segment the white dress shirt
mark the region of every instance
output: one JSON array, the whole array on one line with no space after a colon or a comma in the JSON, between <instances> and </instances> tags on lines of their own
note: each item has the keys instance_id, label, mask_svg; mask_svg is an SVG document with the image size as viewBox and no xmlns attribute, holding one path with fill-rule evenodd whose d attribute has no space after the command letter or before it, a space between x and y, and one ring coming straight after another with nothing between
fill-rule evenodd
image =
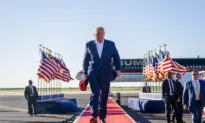
<instances>
[{"instance_id":1,"label":"white dress shirt","mask_svg":"<svg viewBox=\"0 0 205 123\"><path fill-rule=\"evenodd\" d=\"M198 90L200 95L200 84L199 80L192 80L192 84L194 88L194 93L196 90L196 81L198 84ZM196 92L195 95L196 97Z\"/></svg>"},{"instance_id":2,"label":"white dress shirt","mask_svg":"<svg viewBox=\"0 0 205 123\"><path fill-rule=\"evenodd\" d=\"M104 41L104 40L101 42L96 42L98 41L95 42L96 44L97 49L99 57L100 59L101 57L103 49Z\"/></svg>"},{"instance_id":3,"label":"white dress shirt","mask_svg":"<svg viewBox=\"0 0 205 123\"><path fill-rule=\"evenodd\" d=\"M146 92L150 92L149 89L148 85L147 87L146 85Z\"/></svg>"},{"instance_id":4,"label":"white dress shirt","mask_svg":"<svg viewBox=\"0 0 205 123\"><path fill-rule=\"evenodd\" d=\"M170 90L170 95L174 95L174 93L173 94L171 89L171 85L172 83L173 92L174 92L174 84L172 80L168 79L169 86Z\"/></svg>"},{"instance_id":5,"label":"white dress shirt","mask_svg":"<svg viewBox=\"0 0 205 123\"><path fill-rule=\"evenodd\" d=\"M29 96L34 96L34 93L33 86L29 86L29 87L31 91L31 95Z\"/></svg>"},{"instance_id":6,"label":"white dress shirt","mask_svg":"<svg viewBox=\"0 0 205 123\"><path fill-rule=\"evenodd\" d=\"M103 50L104 42L104 38L103 41L99 43L100 42L95 41L96 47L97 47L97 51L99 56L99 58L101 58ZM121 71L117 70L118 73L121 73L119 72Z\"/></svg>"}]
</instances>

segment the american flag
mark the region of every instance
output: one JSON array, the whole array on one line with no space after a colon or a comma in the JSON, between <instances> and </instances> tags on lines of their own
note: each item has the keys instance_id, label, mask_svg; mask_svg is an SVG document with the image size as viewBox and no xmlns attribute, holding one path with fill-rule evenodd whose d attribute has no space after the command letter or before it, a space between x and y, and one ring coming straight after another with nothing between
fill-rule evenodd
<instances>
[{"instance_id":1,"label":"american flag","mask_svg":"<svg viewBox=\"0 0 205 123\"><path fill-rule=\"evenodd\" d=\"M146 60L147 62L146 57L145 55L143 60L144 62L144 63L142 71L143 71L142 74L145 78L146 74Z\"/></svg>"},{"instance_id":2,"label":"american flag","mask_svg":"<svg viewBox=\"0 0 205 123\"><path fill-rule=\"evenodd\" d=\"M158 58L157 56L158 61L157 72L158 76L158 80L162 81L165 77L165 73L163 69L162 62L163 64L163 60L165 57L165 53L164 52L160 50L159 53Z\"/></svg>"},{"instance_id":3,"label":"american flag","mask_svg":"<svg viewBox=\"0 0 205 123\"><path fill-rule=\"evenodd\" d=\"M153 56L154 59L153 64L153 76L152 80L153 82L157 82L158 78L158 72L157 74L158 65L159 61L158 60L159 57L157 53L155 51L155 57Z\"/></svg>"},{"instance_id":4,"label":"american flag","mask_svg":"<svg viewBox=\"0 0 205 123\"><path fill-rule=\"evenodd\" d=\"M59 62L61 66L61 67L63 70L63 74L65 78L65 82L69 82L70 80L74 80L73 79L70 74L70 70L66 67L66 65L63 60L59 60L61 61Z\"/></svg>"},{"instance_id":5,"label":"american flag","mask_svg":"<svg viewBox=\"0 0 205 123\"><path fill-rule=\"evenodd\" d=\"M159 55L155 52L155 57L156 61L155 65L155 69L158 75L159 71L160 63L160 59Z\"/></svg>"},{"instance_id":6,"label":"american flag","mask_svg":"<svg viewBox=\"0 0 205 123\"><path fill-rule=\"evenodd\" d=\"M146 59L145 75L146 79L148 80L152 80L154 75L155 68L155 64L154 57L152 54L149 54Z\"/></svg>"},{"instance_id":7,"label":"american flag","mask_svg":"<svg viewBox=\"0 0 205 123\"><path fill-rule=\"evenodd\" d=\"M181 65L175 61L173 61L171 57L170 58L169 54L166 54L166 56L164 60L163 61L163 68L165 72L180 73L185 73L187 70L187 68Z\"/></svg>"},{"instance_id":8,"label":"american flag","mask_svg":"<svg viewBox=\"0 0 205 123\"><path fill-rule=\"evenodd\" d=\"M52 80L54 78L52 77L55 72L59 71L59 67L53 62L52 63L51 59L47 56L46 55L43 51L39 51L41 52L41 60L39 64L38 63L37 74L39 77L39 78L44 79L44 81L48 82Z\"/></svg>"},{"instance_id":9,"label":"american flag","mask_svg":"<svg viewBox=\"0 0 205 123\"><path fill-rule=\"evenodd\" d=\"M150 80L154 80L153 79L155 68L155 64L154 57L151 53L150 55L150 59L149 72L149 76Z\"/></svg>"},{"instance_id":10,"label":"american flag","mask_svg":"<svg viewBox=\"0 0 205 123\"><path fill-rule=\"evenodd\" d=\"M59 66L60 70L54 73L53 77L56 79L58 79L63 81L68 82L73 79L72 78L70 75L70 70L66 67L64 62L61 60L59 60L53 57L54 58L52 58L55 63Z\"/></svg>"},{"instance_id":11,"label":"american flag","mask_svg":"<svg viewBox=\"0 0 205 123\"><path fill-rule=\"evenodd\" d=\"M145 76L147 80L150 80L151 79L150 74L150 70L151 58L149 54L146 59L146 63L145 72Z\"/></svg>"}]
</instances>

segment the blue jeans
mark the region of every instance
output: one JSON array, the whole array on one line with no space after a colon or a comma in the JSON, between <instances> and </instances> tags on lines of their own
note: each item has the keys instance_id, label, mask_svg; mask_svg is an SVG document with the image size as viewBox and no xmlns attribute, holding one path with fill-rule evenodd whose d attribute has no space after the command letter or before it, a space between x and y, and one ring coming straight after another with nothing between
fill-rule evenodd
<instances>
[{"instance_id":1,"label":"blue jeans","mask_svg":"<svg viewBox=\"0 0 205 123\"><path fill-rule=\"evenodd\" d=\"M200 101L195 101L195 107L196 107L195 111L191 113L192 117L192 123L201 123L203 110L203 106L201 105Z\"/></svg>"}]
</instances>

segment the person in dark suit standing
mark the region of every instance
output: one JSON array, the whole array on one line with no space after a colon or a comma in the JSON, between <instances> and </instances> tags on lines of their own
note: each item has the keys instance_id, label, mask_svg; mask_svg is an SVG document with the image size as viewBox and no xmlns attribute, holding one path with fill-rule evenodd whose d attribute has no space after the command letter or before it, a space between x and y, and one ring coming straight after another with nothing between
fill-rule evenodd
<instances>
[{"instance_id":1,"label":"person in dark suit standing","mask_svg":"<svg viewBox=\"0 0 205 123\"><path fill-rule=\"evenodd\" d=\"M192 70L192 80L186 83L184 88L183 95L183 100L182 102L184 106L184 110L189 110L192 116L192 123L201 123L202 117L203 109L205 106L205 83L204 81L199 79L199 72L194 70L193 72Z\"/></svg>"},{"instance_id":2,"label":"person in dark suit standing","mask_svg":"<svg viewBox=\"0 0 205 123\"><path fill-rule=\"evenodd\" d=\"M87 41L86 45L83 63L83 68L84 80L88 79L91 89L92 95L91 93L90 102L90 108L92 116L91 120L89 121L94 123L97 122L97 116L99 115L101 123L105 123L106 121L105 120L107 112L107 103L110 86L110 81L114 80L113 79L113 63L114 65L116 70L115 71L118 77L120 76L121 65L120 60L120 59L117 48L115 47L115 43L109 40L104 39L104 33L105 35L104 28L102 27L96 27L94 31L94 35L96 39L88 42Z\"/></svg>"},{"instance_id":3,"label":"person in dark suit standing","mask_svg":"<svg viewBox=\"0 0 205 123\"><path fill-rule=\"evenodd\" d=\"M180 123L179 113L177 104L176 91L175 86L175 82L173 80L173 74L169 72L167 72L166 75L167 79L164 80L162 84L162 93L163 101L165 104L166 111L166 115L167 123L170 123L170 119L171 105L173 109L176 110L176 115L177 123Z\"/></svg>"},{"instance_id":4,"label":"person in dark suit standing","mask_svg":"<svg viewBox=\"0 0 205 123\"><path fill-rule=\"evenodd\" d=\"M151 90L149 86L148 87L146 82L145 85L143 88L143 93L151 93Z\"/></svg>"},{"instance_id":5,"label":"person in dark suit standing","mask_svg":"<svg viewBox=\"0 0 205 123\"><path fill-rule=\"evenodd\" d=\"M36 87L31 84L33 84L32 80L29 80L29 84L25 89L24 94L26 101L27 99L28 105L28 112L32 117L34 113L36 115L37 115L36 108L36 104L38 96L38 93Z\"/></svg>"},{"instance_id":6,"label":"person in dark suit standing","mask_svg":"<svg viewBox=\"0 0 205 123\"><path fill-rule=\"evenodd\" d=\"M180 73L176 73L176 77L175 86L177 98L177 103L179 110L180 121L183 123L186 123L182 121L184 120L182 119L183 115L183 111L182 98L183 90L184 88L180 81L181 79L181 74ZM176 112L175 109L172 117L172 121L174 122L176 117Z\"/></svg>"}]
</instances>

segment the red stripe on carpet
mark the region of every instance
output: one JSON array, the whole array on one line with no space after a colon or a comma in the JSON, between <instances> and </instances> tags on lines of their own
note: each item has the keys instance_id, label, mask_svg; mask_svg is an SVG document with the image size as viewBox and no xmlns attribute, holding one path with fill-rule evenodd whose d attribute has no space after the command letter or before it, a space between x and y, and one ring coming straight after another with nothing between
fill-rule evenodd
<instances>
[{"instance_id":1,"label":"red stripe on carpet","mask_svg":"<svg viewBox=\"0 0 205 123\"><path fill-rule=\"evenodd\" d=\"M127 114L126 113L122 108L118 105L110 98L108 99L107 108L107 115L105 120L107 121L105 122L112 123L135 123L135 121ZM74 123L89 123L92 116L91 115L89 105L82 113ZM98 118L98 123L100 123L99 116Z\"/></svg>"}]
</instances>

